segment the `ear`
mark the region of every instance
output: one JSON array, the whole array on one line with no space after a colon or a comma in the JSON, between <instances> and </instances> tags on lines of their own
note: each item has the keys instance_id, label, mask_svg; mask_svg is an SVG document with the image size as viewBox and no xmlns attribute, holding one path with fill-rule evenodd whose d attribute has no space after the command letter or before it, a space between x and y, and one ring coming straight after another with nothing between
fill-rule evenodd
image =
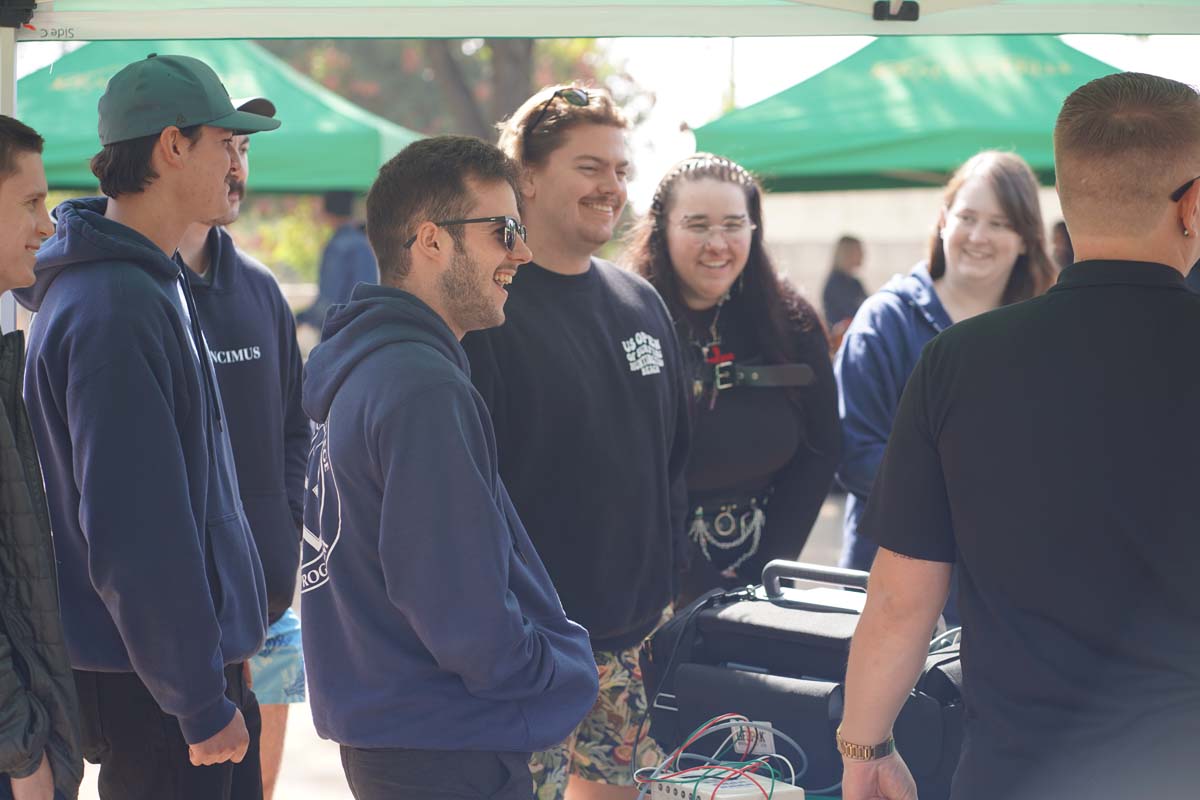
<instances>
[{"instance_id":1,"label":"ear","mask_svg":"<svg viewBox=\"0 0 1200 800\"><path fill-rule=\"evenodd\" d=\"M522 168L519 182L523 203L532 200L536 195L536 187L532 168Z\"/></svg>"},{"instance_id":2,"label":"ear","mask_svg":"<svg viewBox=\"0 0 1200 800\"><path fill-rule=\"evenodd\" d=\"M947 208L943 205L939 210L937 224L937 229L939 238L944 240L945 236L945 228L947 220Z\"/></svg>"},{"instance_id":3,"label":"ear","mask_svg":"<svg viewBox=\"0 0 1200 800\"><path fill-rule=\"evenodd\" d=\"M169 126L160 133L154 150L155 154L162 158L165 164L172 167L178 167L182 165L185 153L189 150L189 141L176 126Z\"/></svg>"},{"instance_id":4,"label":"ear","mask_svg":"<svg viewBox=\"0 0 1200 800\"><path fill-rule=\"evenodd\" d=\"M1195 237L1200 236L1200 179L1193 184L1176 205L1177 207L1181 228L1190 232L1190 236Z\"/></svg>"},{"instance_id":5,"label":"ear","mask_svg":"<svg viewBox=\"0 0 1200 800\"><path fill-rule=\"evenodd\" d=\"M420 224L417 230L416 239L411 247L414 254L419 254L426 260L440 262L447 257L449 250L441 236L441 229L429 220Z\"/></svg>"}]
</instances>

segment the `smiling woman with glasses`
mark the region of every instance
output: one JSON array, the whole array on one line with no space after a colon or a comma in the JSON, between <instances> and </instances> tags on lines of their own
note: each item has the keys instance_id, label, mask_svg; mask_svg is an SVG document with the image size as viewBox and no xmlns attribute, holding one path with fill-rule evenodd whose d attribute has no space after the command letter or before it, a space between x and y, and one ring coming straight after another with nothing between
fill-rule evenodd
<instances>
[{"instance_id":1,"label":"smiling woman with glasses","mask_svg":"<svg viewBox=\"0 0 1200 800\"><path fill-rule=\"evenodd\" d=\"M678 163L660 182L649 213L636 228L626 261L660 291L672 315L682 349L690 360L693 442L687 473L692 557L677 603L686 602L712 588L758 583L763 565L772 558L797 558L825 499L839 452L836 393L824 330L813 307L776 274L763 244L761 188L742 166L718 156L698 154Z\"/></svg>"}]
</instances>

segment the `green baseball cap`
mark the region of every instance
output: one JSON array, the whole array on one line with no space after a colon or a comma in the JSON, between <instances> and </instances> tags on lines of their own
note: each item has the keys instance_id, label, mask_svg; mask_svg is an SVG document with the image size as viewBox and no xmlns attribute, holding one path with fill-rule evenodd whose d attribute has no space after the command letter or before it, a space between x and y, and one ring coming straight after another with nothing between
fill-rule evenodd
<instances>
[{"instance_id":1,"label":"green baseball cap","mask_svg":"<svg viewBox=\"0 0 1200 800\"><path fill-rule=\"evenodd\" d=\"M99 133L101 144L106 145L157 134L171 125L182 128L197 125L209 125L242 134L274 130L280 126L280 121L258 114L236 109L218 76L208 65L193 57L151 54L146 58L127 66L111 78L99 103Z\"/></svg>"}]
</instances>

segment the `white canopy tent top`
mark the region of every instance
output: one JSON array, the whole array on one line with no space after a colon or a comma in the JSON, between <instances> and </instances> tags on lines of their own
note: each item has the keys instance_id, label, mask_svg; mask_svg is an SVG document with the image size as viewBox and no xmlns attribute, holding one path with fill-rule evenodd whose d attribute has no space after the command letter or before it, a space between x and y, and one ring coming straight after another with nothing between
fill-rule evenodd
<instances>
[{"instance_id":1,"label":"white canopy tent top","mask_svg":"<svg viewBox=\"0 0 1200 800\"><path fill-rule=\"evenodd\" d=\"M1200 0L919 0L919 20L874 20L875 0L40 0L30 30L21 30L18 38L36 40L174 38L283 38L363 37L427 38L495 36L550 37L685 36L912 35L1035 33L1200 33Z\"/></svg>"}]
</instances>

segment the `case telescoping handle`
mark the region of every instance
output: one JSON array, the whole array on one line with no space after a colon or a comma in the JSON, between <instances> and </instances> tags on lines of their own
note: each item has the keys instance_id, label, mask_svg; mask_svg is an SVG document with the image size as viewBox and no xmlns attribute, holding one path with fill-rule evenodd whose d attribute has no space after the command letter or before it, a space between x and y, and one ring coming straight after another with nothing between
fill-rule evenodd
<instances>
[{"instance_id":1,"label":"case telescoping handle","mask_svg":"<svg viewBox=\"0 0 1200 800\"><path fill-rule=\"evenodd\" d=\"M762 573L762 583L768 599L781 599L783 595L780 581L782 577L863 589L867 587L868 573L863 571L810 564L776 558L766 564Z\"/></svg>"}]
</instances>

